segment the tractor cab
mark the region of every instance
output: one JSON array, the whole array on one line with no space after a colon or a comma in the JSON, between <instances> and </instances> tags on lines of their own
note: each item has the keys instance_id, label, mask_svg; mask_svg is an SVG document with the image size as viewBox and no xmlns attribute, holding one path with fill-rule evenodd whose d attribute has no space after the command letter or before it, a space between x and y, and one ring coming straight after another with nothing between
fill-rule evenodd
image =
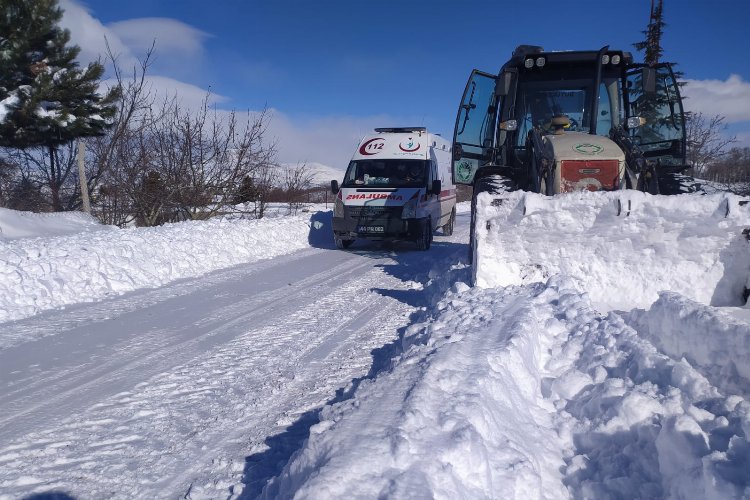
<instances>
[{"instance_id":1,"label":"tractor cab","mask_svg":"<svg viewBox=\"0 0 750 500\"><path fill-rule=\"evenodd\" d=\"M540 46L518 46L497 76L474 70L469 78L456 118L453 153L453 174L455 183L472 184L477 175L499 174L511 179L519 188L547 194L576 190L611 190L640 185L646 190L645 177L660 172L676 172L685 168L685 136L684 117L678 85L669 63L651 67L633 63L631 53L606 48L596 51L545 52Z\"/></svg>"}]
</instances>

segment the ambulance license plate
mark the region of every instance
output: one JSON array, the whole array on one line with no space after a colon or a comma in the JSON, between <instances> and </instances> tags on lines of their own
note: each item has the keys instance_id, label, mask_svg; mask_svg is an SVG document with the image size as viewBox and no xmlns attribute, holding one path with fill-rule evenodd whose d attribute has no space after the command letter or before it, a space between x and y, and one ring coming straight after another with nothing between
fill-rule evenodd
<instances>
[{"instance_id":1,"label":"ambulance license plate","mask_svg":"<svg viewBox=\"0 0 750 500\"><path fill-rule=\"evenodd\" d=\"M360 225L362 226L358 226L358 232L361 233L384 233L384 226L372 226Z\"/></svg>"}]
</instances>

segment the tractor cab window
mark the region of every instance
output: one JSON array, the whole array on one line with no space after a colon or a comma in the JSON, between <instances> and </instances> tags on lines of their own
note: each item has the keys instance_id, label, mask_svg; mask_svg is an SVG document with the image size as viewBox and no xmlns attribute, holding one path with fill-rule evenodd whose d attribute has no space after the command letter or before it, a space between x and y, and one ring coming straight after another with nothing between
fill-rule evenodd
<instances>
[{"instance_id":1,"label":"tractor cab window","mask_svg":"<svg viewBox=\"0 0 750 500\"><path fill-rule=\"evenodd\" d=\"M523 147L529 131L537 125L544 132L551 132L551 118L556 115L566 115L570 121L570 126L565 131L590 133L591 126L590 109L592 100L593 86L591 79L562 79L556 80L548 80L528 81L520 85L516 105L516 115L519 122L516 146ZM603 75L598 94L598 109L595 121L595 134L608 136L611 128L623 120L622 98L622 91L619 78L608 75Z\"/></svg>"},{"instance_id":2,"label":"tractor cab window","mask_svg":"<svg viewBox=\"0 0 750 500\"><path fill-rule=\"evenodd\" d=\"M586 106L590 101L591 90L581 81L546 81L544 82L528 82L519 93L516 104L519 121L518 146L523 146L529 131L534 127L539 127L544 131L552 132L551 120L554 115L566 115L570 121L570 126L565 130L588 132L589 125Z\"/></svg>"},{"instance_id":3,"label":"tractor cab window","mask_svg":"<svg viewBox=\"0 0 750 500\"><path fill-rule=\"evenodd\" d=\"M684 132L683 115L677 84L668 66L661 66L656 68L656 92L643 92L640 73L636 72L630 74L628 78L629 104L629 116L636 116L641 118L645 121L644 125L630 131L631 135L635 141L648 156L662 156L662 161L669 163L671 159L678 163L681 158L669 158L674 155L679 156Z\"/></svg>"},{"instance_id":4,"label":"tractor cab window","mask_svg":"<svg viewBox=\"0 0 750 500\"><path fill-rule=\"evenodd\" d=\"M388 159L376 160L368 159L366 160L354 160L350 162L342 184L343 187L422 187L427 185L427 178L430 161L409 159Z\"/></svg>"}]
</instances>

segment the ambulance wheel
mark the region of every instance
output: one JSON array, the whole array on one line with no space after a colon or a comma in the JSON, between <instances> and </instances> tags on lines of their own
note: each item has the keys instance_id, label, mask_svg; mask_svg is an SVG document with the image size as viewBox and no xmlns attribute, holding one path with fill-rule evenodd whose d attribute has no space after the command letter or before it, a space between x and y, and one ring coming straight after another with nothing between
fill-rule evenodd
<instances>
[{"instance_id":1,"label":"ambulance wheel","mask_svg":"<svg viewBox=\"0 0 750 500\"><path fill-rule=\"evenodd\" d=\"M335 244L338 249L346 249L350 247L354 241L353 239L343 239L337 236L334 237Z\"/></svg>"},{"instance_id":2,"label":"ambulance wheel","mask_svg":"<svg viewBox=\"0 0 750 500\"><path fill-rule=\"evenodd\" d=\"M432 228L430 219L426 219L422 225L421 230L420 237L416 241L417 249L423 251L429 250L432 240Z\"/></svg>"},{"instance_id":3,"label":"ambulance wheel","mask_svg":"<svg viewBox=\"0 0 750 500\"><path fill-rule=\"evenodd\" d=\"M445 236L451 236L453 233L455 221L456 213L454 208L451 213L449 220L442 228L444 237Z\"/></svg>"}]
</instances>

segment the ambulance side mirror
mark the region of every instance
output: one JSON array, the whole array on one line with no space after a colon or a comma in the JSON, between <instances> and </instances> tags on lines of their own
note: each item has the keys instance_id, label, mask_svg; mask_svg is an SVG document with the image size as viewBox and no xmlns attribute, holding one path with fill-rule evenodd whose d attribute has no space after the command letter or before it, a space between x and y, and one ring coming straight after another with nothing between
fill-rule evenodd
<instances>
[{"instance_id":1,"label":"ambulance side mirror","mask_svg":"<svg viewBox=\"0 0 750 500\"><path fill-rule=\"evenodd\" d=\"M442 191L442 184L440 180L434 180L432 184L432 187L431 194L437 195L439 196Z\"/></svg>"},{"instance_id":2,"label":"ambulance side mirror","mask_svg":"<svg viewBox=\"0 0 750 500\"><path fill-rule=\"evenodd\" d=\"M339 191L339 185L337 181L336 180L332 180L330 185L331 187L331 191L334 195L338 193Z\"/></svg>"}]
</instances>

